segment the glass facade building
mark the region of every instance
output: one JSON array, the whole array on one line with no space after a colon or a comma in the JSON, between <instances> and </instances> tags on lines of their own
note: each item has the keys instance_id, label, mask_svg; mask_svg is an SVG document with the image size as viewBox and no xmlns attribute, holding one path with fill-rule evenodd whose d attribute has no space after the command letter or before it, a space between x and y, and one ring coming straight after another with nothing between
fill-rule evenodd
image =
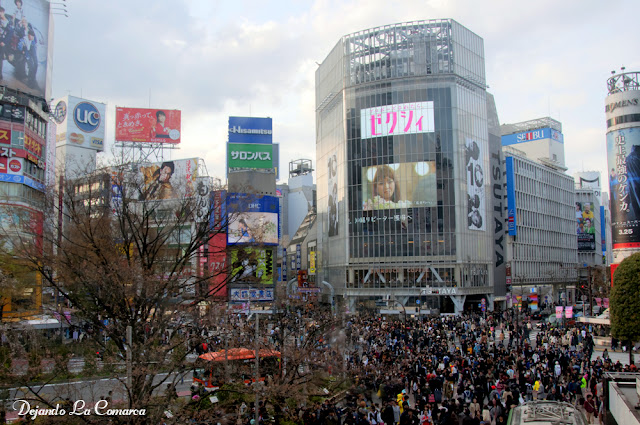
<instances>
[{"instance_id":1,"label":"glass facade building","mask_svg":"<svg viewBox=\"0 0 640 425\"><path fill-rule=\"evenodd\" d=\"M462 310L465 301L477 304L484 296L493 302L496 250L493 236L503 228L503 219L494 219L495 201L503 201L502 168L498 120L492 98L486 91L483 39L453 20L432 20L405 23L370 29L342 37L316 71L316 132L318 215L318 261L322 278L333 285L337 294L351 300L396 297L404 306L421 299L423 305L441 308L447 303L454 310Z\"/></svg>"}]
</instances>

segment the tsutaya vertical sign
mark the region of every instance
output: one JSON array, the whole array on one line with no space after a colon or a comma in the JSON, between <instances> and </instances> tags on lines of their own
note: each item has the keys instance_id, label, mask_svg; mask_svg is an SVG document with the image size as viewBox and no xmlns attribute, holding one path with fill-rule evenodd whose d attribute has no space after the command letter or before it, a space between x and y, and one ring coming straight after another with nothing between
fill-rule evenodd
<instances>
[{"instance_id":1,"label":"tsutaya vertical sign","mask_svg":"<svg viewBox=\"0 0 640 425\"><path fill-rule=\"evenodd\" d=\"M361 138L366 139L376 137L435 132L434 119L434 102L431 101L387 105L371 108L361 109Z\"/></svg>"}]
</instances>

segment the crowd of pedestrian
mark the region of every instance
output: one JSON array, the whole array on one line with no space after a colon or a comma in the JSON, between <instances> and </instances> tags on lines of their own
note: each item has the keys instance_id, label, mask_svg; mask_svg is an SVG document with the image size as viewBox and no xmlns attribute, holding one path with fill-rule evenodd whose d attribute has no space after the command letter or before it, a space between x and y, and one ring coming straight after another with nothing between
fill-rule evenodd
<instances>
[{"instance_id":1,"label":"crowd of pedestrian","mask_svg":"<svg viewBox=\"0 0 640 425\"><path fill-rule=\"evenodd\" d=\"M607 371L635 371L635 365L624 366L607 358L592 358L594 347L592 332L588 325L580 324L563 328L543 326L538 330L527 320L518 322L510 311L486 317L472 313L461 317L435 317L414 321L385 320L378 316L359 316L351 318L346 325L347 338L352 348L345 358L347 372L355 384L342 406L328 402L299 410L299 416L305 424L402 425L415 424L454 425L493 425L506 423L509 413L514 407L527 401L538 400L565 401L583 409L590 424L603 417L603 374Z\"/></svg>"}]
</instances>

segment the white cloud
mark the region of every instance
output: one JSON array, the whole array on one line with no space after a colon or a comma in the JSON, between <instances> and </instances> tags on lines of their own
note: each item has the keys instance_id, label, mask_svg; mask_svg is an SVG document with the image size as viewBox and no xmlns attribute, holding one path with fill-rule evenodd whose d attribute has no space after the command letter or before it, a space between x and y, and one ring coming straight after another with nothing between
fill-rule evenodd
<instances>
[{"instance_id":1,"label":"white cloud","mask_svg":"<svg viewBox=\"0 0 640 425\"><path fill-rule=\"evenodd\" d=\"M227 121L230 115L272 116L274 123L274 141L281 143L281 167L286 170L288 161L301 157L315 159L315 69L343 35L381 25L423 19L452 18L484 38L487 81L495 97L502 124L550 115L563 121L568 164L572 169L583 163L604 169L604 99L609 71L620 66L640 70L640 40L635 31L640 2L631 0L606 2L577 0L525 2L453 0L410 0L395 3L379 0L317 0L310 2L299 0L221 2L202 0L155 0L135 1L69 0L70 19L57 19L54 54L54 96L72 93L114 105L181 109L183 113L183 144L173 158L199 156L206 159L210 173L223 176Z\"/></svg>"}]
</instances>

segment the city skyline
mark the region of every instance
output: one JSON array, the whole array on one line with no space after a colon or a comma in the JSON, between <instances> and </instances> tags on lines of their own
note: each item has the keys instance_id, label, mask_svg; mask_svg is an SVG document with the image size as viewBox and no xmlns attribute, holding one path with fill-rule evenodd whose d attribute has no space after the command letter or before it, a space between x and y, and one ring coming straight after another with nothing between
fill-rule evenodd
<instances>
[{"instance_id":1,"label":"city skyline","mask_svg":"<svg viewBox=\"0 0 640 425\"><path fill-rule=\"evenodd\" d=\"M280 1L270 4L250 0L236 3L195 1L171 2L104 2L68 0L69 18L55 16L53 75L53 98L69 94L107 103L107 151L113 146L115 106L179 109L183 111L181 150L173 153L172 158L204 157L210 175L223 177L228 116L272 116L275 142L281 144L281 167L296 158L315 158L315 151L307 148L315 138L315 69L341 36L373 27L407 21L453 18L484 39L488 89L495 97L501 124L549 116L562 122L569 173L585 170L602 171L603 186L607 186L604 100L610 71L625 66L627 71L640 70L640 59L629 56L640 48L640 41L632 34L634 10L640 11L640 5L630 1L614 1L612 5L594 1L524 4L516 10L505 9L503 2L492 1L480 6L468 1L409 1L397 8L380 1ZM95 26L95 16L100 16L101 26ZM604 19L614 10L616 19Z\"/></svg>"}]
</instances>

